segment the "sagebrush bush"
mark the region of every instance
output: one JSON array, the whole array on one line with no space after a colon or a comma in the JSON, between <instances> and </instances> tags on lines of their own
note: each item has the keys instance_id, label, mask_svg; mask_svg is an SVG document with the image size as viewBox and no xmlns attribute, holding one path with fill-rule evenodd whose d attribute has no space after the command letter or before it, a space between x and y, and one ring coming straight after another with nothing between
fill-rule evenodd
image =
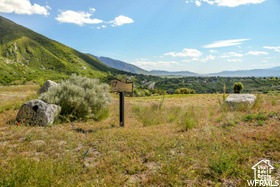
<instances>
[{"instance_id":1,"label":"sagebrush bush","mask_svg":"<svg viewBox=\"0 0 280 187\"><path fill-rule=\"evenodd\" d=\"M111 96L109 92L109 85L105 84L100 84L98 79L92 79L85 77L80 76L72 75L70 79L63 81L56 86L49 88L50 89L39 97L44 101L51 104L55 104L61 106L61 115L71 120L71 121L81 119L85 120L90 118L92 119L99 120L108 114L108 106L111 101Z\"/></svg>"}]
</instances>

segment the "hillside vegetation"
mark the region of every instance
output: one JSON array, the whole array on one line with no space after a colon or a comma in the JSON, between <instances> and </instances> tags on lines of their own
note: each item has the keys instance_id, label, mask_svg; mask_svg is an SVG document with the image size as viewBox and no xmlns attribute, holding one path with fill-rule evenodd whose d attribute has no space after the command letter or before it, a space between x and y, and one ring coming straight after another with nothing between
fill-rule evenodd
<instances>
[{"instance_id":1,"label":"hillside vegetation","mask_svg":"<svg viewBox=\"0 0 280 187\"><path fill-rule=\"evenodd\" d=\"M156 186L247 186L247 180L253 180L254 176L252 166L261 160L270 160L274 169L272 175L276 179L280 177L280 133L279 121L280 117L280 95L262 94L257 96L257 100L252 109L241 107L236 110L230 110L222 104L222 94L168 95L164 98L160 96L137 98L126 98L125 107L125 128L119 128L118 96L113 94L113 102L110 107L109 117L101 121L74 122L58 124L48 127L33 127L15 122L17 112L22 103L37 97L38 86L29 86L18 86L0 87L0 186Z\"/></svg>"},{"instance_id":2,"label":"hillside vegetation","mask_svg":"<svg viewBox=\"0 0 280 187\"><path fill-rule=\"evenodd\" d=\"M233 87L235 82L241 82L244 84L244 88L243 93L254 93L258 92L263 93L267 93L272 91L276 92L280 92L280 79L273 77L255 78L257 77L173 77L169 77L167 78L163 78L156 83L156 88L160 89L165 90L169 93L174 93L176 89L183 88L187 88L195 90L196 93L215 93L217 92L222 93L224 89L224 85L226 85L226 93L233 93Z\"/></svg>"},{"instance_id":3,"label":"hillside vegetation","mask_svg":"<svg viewBox=\"0 0 280 187\"><path fill-rule=\"evenodd\" d=\"M20 84L32 80L49 79L53 79L55 80L67 77L73 73L84 75L91 77L98 77L100 78L106 76L107 72L116 73L120 73L122 72L107 66L92 56L82 53L55 41L43 36L0 16L0 61L0 84L5 84L3 85L14 83ZM81 68L85 65L86 69Z\"/></svg>"}]
</instances>

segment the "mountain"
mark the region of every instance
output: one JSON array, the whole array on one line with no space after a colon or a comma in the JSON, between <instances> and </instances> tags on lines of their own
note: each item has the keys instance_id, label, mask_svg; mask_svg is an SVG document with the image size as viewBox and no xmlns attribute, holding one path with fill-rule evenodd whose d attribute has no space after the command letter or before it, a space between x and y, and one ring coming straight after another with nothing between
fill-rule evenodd
<instances>
[{"instance_id":1,"label":"mountain","mask_svg":"<svg viewBox=\"0 0 280 187\"><path fill-rule=\"evenodd\" d=\"M97 59L90 55L82 53L76 50L62 44L56 41L52 40L29 29L19 25L5 18L0 16L0 84L20 83L33 80L48 79L57 79L64 78L74 73L91 77L102 77L106 76L107 72L116 73L120 73L122 72L104 64Z\"/></svg>"},{"instance_id":2,"label":"mountain","mask_svg":"<svg viewBox=\"0 0 280 187\"><path fill-rule=\"evenodd\" d=\"M140 68L134 65L118 60L107 57L104 57L100 56L100 57L92 55L93 56L97 59L99 60L106 65L113 68L123 71L139 74L149 75L151 74L150 72Z\"/></svg>"},{"instance_id":3,"label":"mountain","mask_svg":"<svg viewBox=\"0 0 280 187\"><path fill-rule=\"evenodd\" d=\"M153 73L151 74L157 75L164 76L162 75L166 75L173 76L171 75L176 76L200 76L199 74L188 71L181 71L173 72L165 71L157 70L153 70L149 72Z\"/></svg>"},{"instance_id":4,"label":"mountain","mask_svg":"<svg viewBox=\"0 0 280 187\"><path fill-rule=\"evenodd\" d=\"M259 69L247 70L229 71L222 71L222 72L207 74L203 76L215 76L232 77L280 77L280 67L273 67L275 68L263 69Z\"/></svg>"}]
</instances>

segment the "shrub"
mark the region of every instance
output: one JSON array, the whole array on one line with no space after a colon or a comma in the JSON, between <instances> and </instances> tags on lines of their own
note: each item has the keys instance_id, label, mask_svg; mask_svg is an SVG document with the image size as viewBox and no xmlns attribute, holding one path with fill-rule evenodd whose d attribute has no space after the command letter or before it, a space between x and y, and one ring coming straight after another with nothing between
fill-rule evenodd
<instances>
[{"instance_id":1,"label":"shrub","mask_svg":"<svg viewBox=\"0 0 280 187\"><path fill-rule=\"evenodd\" d=\"M151 92L149 90L145 90L145 95L147 96L151 96Z\"/></svg>"},{"instance_id":2,"label":"shrub","mask_svg":"<svg viewBox=\"0 0 280 187\"><path fill-rule=\"evenodd\" d=\"M164 90L153 89L152 92L153 95L157 95L155 94L161 95L165 95L166 93L166 91Z\"/></svg>"},{"instance_id":3,"label":"shrub","mask_svg":"<svg viewBox=\"0 0 280 187\"><path fill-rule=\"evenodd\" d=\"M179 88L181 89L177 89L175 92L175 94L195 94L196 92L194 90L186 88Z\"/></svg>"},{"instance_id":4,"label":"shrub","mask_svg":"<svg viewBox=\"0 0 280 187\"><path fill-rule=\"evenodd\" d=\"M62 82L56 86L52 87L46 92L39 97L44 101L51 104L55 104L61 106L61 115L68 118L72 121L79 119L89 119L89 118L97 120L102 119L108 112L108 108L107 110L108 105L111 101L111 96L108 91L109 91L109 86L106 84L99 84L99 79L92 79L85 77L80 76L72 75L70 79Z\"/></svg>"},{"instance_id":5,"label":"shrub","mask_svg":"<svg viewBox=\"0 0 280 187\"><path fill-rule=\"evenodd\" d=\"M234 93L241 93L241 91L242 91L244 87L242 83L240 82L234 84L234 88L232 89L234 89Z\"/></svg>"}]
</instances>

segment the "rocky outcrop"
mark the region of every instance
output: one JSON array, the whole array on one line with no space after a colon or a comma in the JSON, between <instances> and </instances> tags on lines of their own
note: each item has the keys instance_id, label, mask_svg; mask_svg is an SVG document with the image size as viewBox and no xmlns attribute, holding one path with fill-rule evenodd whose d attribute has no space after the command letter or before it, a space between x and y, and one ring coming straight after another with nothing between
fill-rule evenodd
<instances>
[{"instance_id":1,"label":"rocky outcrop","mask_svg":"<svg viewBox=\"0 0 280 187\"><path fill-rule=\"evenodd\" d=\"M45 92L47 92L50 87L57 86L57 83L50 80L47 80L42 87L43 88L40 88L38 92L41 94Z\"/></svg>"},{"instance_id":2,"label":"rocky outcrop","mask_svg":"<svg viewBox=\"0 0 280 187\"><path fill-rule=\"evenodd\" d=\"M232 94L228 96L225 101L229 106L234 106L242 103L244 104L253 105L255 103L256 97L255 95L249 94Z\"/></svg>"},{"instance_id":3,"label":"rocky outcrop","mask_svg":"<svg viewBox=\"0 0 280 187\"><path fill-rule=\"evenodd\" d=\"M16 118L18 122L20 122L28 124L34 126L34 125L41 126L46 126L52 124L57 116L58 116L61 110L61 107L57 105L52 104L48 104L44 102L41 100L36 99L25 103L22 105L18 113Z\"/></svg>"}]
</instances>

